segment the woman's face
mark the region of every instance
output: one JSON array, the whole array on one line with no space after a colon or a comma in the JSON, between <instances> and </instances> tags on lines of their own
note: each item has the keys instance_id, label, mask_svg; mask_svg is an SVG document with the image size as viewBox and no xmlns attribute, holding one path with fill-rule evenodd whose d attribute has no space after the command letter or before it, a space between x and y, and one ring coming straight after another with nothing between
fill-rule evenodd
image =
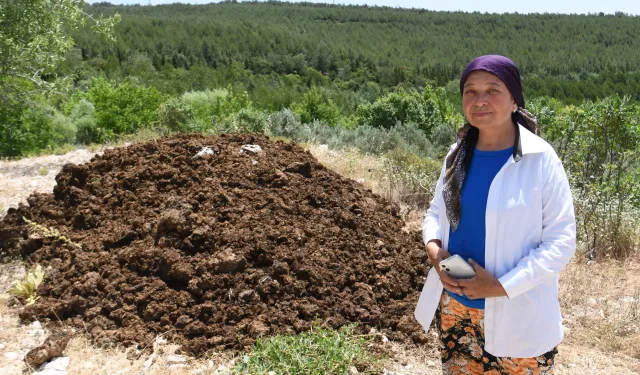
<instances>
[{"instance_id":1,"label":"woman's face","mask_svg":"<svg viewBox=\"0 0 640 375\"><path fill-rule=\"evenodd\" d=\"M470 73L464 85L462 103L464 113L470 124L481 130L504 127L512 125L511 114L517 107L512 95L502 80L496 76L485 71L475 71Z\"/></svg>"}]
</instances>

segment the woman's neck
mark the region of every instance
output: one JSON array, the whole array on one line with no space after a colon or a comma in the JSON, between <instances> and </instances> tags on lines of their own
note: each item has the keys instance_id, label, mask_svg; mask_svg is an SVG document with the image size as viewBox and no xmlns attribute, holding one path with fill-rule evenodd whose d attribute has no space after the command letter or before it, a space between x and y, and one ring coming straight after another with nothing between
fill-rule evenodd
<instances>
[{"instance_id":1,"label":"woman's neck","mask_svg":"<svg viewBox=\"0 0 640 375\"><path fill-rule=\"evenodd\" d=\"M477 149L483 151L491 151L502 150L514 146L516 135L516 130L512 123L510 125L493 128L483 129L479 130L478 140L476 146Z\"/></svg>"}]
</instances>

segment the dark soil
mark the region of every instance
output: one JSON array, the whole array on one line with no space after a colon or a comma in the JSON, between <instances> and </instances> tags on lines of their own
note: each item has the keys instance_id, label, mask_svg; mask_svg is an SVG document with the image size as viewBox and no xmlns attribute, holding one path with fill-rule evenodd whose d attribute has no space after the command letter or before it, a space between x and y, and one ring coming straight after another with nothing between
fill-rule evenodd
<instances>
[{"instance_id":1,"label":"dark soil","mask_svg":"<svg viewBox=\"0 0 640 375\"><path fill-rule=\"evenodd\" d=\"M34 194L28 200L29 205L10 210L0 224L0 252L52 267L38 290L41 300L20 314L25 321L40 319L62 320L91 334L98 344L116 343L148 345L161 333L197 356L209 350L245 349L258 337L280 333L297 333L309 329L314 321L334 328L357 321L361 332L374 327L396 340L424 342L427 336L412 315L426 272L426 256L418 233L406 234L397 208L358 184L326 169L309 153L295 145L258 136L244 135L201 136L192 133L111 150L83 165L65 165L58 176L53 194ZM82 246L80 250L59 240L44 238L23 221L23 217L56 230ZM243 144L259 144L264 151L259 153L239 152ZM213 148L214 154L193 158L205 145Z\"/></svg>"}]
</instances>

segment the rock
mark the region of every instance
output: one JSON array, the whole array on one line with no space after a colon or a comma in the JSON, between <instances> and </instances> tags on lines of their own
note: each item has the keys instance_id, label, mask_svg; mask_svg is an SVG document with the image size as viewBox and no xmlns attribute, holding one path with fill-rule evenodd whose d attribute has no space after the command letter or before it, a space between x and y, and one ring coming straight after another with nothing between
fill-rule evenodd
<instances>
[{"instance_id":1,"label":"rock","mask_svg":"<svg viewBox=\"0 0 640 375\"><path fill-rule=\"evenodd\" d=\"M431 360L428 360L427 362L427 366L431 367L435 367L436 366L436 362Z\"/></svg>"},{"instance_id":2,"label":"rock","mask_svg":"<svg viewBox=\"0 0 640 375\"><path fill-rule=\"evenodd\" d=\"M53 333L47 338L43 344L31 350L25 357L25 363L31 368L36 368L55 357L62 357L62 354L68 343L72 335L67 331L59 331Z\"/></svg>"},{"instance_id":3,"label":"rock","mask_svg":"<svg viewBox=\"0 0 640 375\"><path fill-rule=\"evenodd\" d=\"M153 364L156 354L154 353L149 356L149 357L143 364L143 369L145 372L149 370Z\"/></svg>"},{"instance_id":4,"label":"rock","mask_svg":"<svg viewBox=\"0 0 640 375\"><path fill-rule=\"evenodd\" d=\"M386 343L390 340L384 335L382 335L382 339L381 339L383 343Z\"/></svg>"},{"instance_id":5,"label":"rock","mask_svg":"<svg viewBox=\"0 0 640 375\"><path fill-rule=\"evenodd\" d=\"M33 321L29 326L28 334L31 336L39 336L44 334L45 332L40 322L38 321Z\"/></svg>"},{"instance_id":6,"label":"rock","mask_svg":"<svg viewBox=\"0 0 640 375\"><path fill-rule=\"evenodd\" d=\"M248 144L241 146L240 153L246 153L244 152L255 154L262 152L262 148L258 145L255 145Z\"/></svg>"},{"instance_id":7,"label":"rock","mask_svg":"<svg viewBox=\"0 0 640 375\"><path fill-rule=\"evenodd\" d=\"M350 375L355 375L359 374L359 372L355 366L351 366L353 367L349 368L348 373Z\"/></svg>"},{"instance_id":8,"label":"rock","mask_svg":"<svg viewBox=\"0 0 640 375\"><path fill-rule=\"evenodd\" d=\"M214 150L211 147L205 146L195 155L191 158L195 158L202 157L208 155L212 155L214 154Z\"/></svg>"},{"instance_id":9,"label":"rock","mask_svg":"<svg viewBox=\"0 0 640 375\"><path fill-rule=\"evenodd\" d=\"M7 352L5 353L4 354L4 359L7 361L15 361L22 360L24 356L23 354L16 352Z\"/></svg>"},{"instance_id":10,"label":"rock","mask_svg":"<svg viewBox=\"0 0 640 375\"><path fill-rule=\"evenodd\" d=\"M39 368L34 374L41 375L67 375L67 369L69 365L70 361L70 357L57 357L52 360Z\"/></svg>"}]
</instances>

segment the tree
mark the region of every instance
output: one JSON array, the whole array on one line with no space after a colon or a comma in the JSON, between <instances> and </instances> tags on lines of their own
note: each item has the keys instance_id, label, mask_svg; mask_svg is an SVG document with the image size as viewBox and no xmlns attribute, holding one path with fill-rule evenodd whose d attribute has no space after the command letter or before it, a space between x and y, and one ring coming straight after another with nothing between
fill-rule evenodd
<instances>
[{"instance_id":1,"label":"tree","mask_svg":"<svg viewBox=\"0 0 640 375\"><path fill-rule=\"evenodd\" d=\"M1 0L0 5L0 101L1 105L9 105L16 102L29 103L35 94L49 93L60 88L65 80L56 80L55 74L57 66L64 58L65 54L75 45L68 33L91 20L93 30L108 38L112 38L114 26L120 19L118 14L107 18L103 17L96 18L84 12L85 0Z\"/></svg>"}]
</instances>

